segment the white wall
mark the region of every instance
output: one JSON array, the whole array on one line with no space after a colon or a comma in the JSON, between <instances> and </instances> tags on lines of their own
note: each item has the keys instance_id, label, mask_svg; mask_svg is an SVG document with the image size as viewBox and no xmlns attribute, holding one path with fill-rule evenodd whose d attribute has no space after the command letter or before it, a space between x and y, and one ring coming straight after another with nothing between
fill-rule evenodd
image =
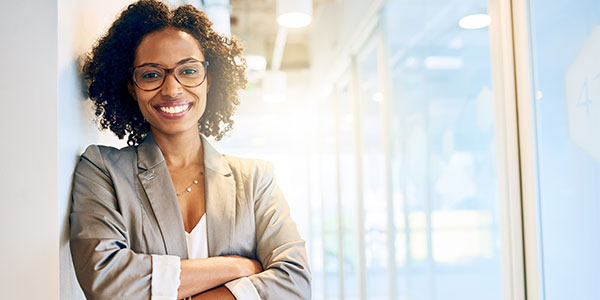
<instances>
[{"instance_id":1,"label":"white wall","mask_svg":"<svg viewBox=\"0 0 600 300\"><path fill-rule=\"evenodd\" d=\"M0 160L0 234L2 238L0 250L0 299L59 299L58 257L57 190L57 127L56 43L57 6L55 1L31 0L27 1L2 1L0 5L0 64L2 68L0 75L0 97L2 112L0 119Z\"/></svg>"},{"instance_id":2,"label":"white wall","mask_svg":"<svg viewBox=\"0 0 600 300\"><path fill-rule=\"evenodd\" d=\"M99 132L95 123L92 102L85 98L78 71L80 67L79 57L90 50L93 44L107 29L120 11L131 1L117 0L92 1L58 0L58 7L58 107L58 219L60 255L60 289L61 299L84 299L74 274L69 248L68 239L69 234L68 215L70 207L70 199L72 174L80 155L88 144L106 144L120 147L125 146L125 142L119 140L108 131Z\"/></svg>"}]
</instances>

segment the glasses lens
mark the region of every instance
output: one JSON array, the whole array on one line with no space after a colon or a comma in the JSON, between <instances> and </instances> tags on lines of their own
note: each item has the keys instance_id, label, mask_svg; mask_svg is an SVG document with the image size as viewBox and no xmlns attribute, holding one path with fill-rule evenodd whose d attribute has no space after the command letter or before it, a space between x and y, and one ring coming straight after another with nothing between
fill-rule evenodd
<instances>
[{"instance_id":1,"label":"glasses lens","mask_svg":"<svg viewBox=\"0 0 600 300\"><path fill-rule=\"evenodd\" d=\"M203 81L205 77L206 73L205 67L202 63L198 62L191 62L178 66L174 71L176 77L181 84L190 87L194 87L200 85Z\"/></svg>"},{"instance_id":2,"label":"glasses lens","mask_svg":"<svg viewBox=\"0 0 600 300\"><path fill-rule=\"evenodd\" d=\"M165 73L163 69L153 66L145 66L138 68L136 68L134 74L134 78L138 86L142 89L146 90L150 90L158 88L162 83L164 79Z\"/></svg>"}]
</instances>

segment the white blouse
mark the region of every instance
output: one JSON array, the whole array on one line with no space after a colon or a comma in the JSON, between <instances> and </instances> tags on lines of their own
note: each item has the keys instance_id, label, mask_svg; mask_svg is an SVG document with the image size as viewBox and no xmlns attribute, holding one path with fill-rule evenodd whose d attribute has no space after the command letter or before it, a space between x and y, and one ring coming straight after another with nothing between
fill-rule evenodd
<instances>
[{"instance_id":1,"label":"white blouse","mask_svg":"<svg viewBox=\"0 0 600 300\"><path fill-rule=\"evenodd\" d=\"M208 258L207 230L206 219L206 212L201 218L197 224L190 233L186 232L187 248L188 258L191 259Z\"/></svg>"}]
</instances>

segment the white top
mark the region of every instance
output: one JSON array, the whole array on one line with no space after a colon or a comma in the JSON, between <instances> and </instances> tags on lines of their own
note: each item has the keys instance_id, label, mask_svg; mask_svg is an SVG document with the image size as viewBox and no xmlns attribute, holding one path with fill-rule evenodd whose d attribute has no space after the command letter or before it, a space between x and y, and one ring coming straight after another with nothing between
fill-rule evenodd
<instances>
[{"instance_id":1,"label":"white top","mask_svg":"<svg viewBox=\"0 0 600 300\"><path fill-rule=\"evenodd\" d=\"M180 274L180 260L177 256L161 255L153 255L153 278L151 286L153 300L174 299L173 295L177 296L177 291L180 284L179 278ZM186 233L188 259L197 259L208 258L208 242L207 235L206 214L204 214L198 223L190 233ZM261 300L260 296L251 281L246 276L226 283L225 285L237 300Z\"/></svg>"},{"instance_id":2,"label":"white top","mask_svg":"<svg viewBox=\"0 0 600 300\"><path fill-rule=\"evenodd\" d=\"M188 258L193 259L208 258L207 228L206 223L206 213L201 218L197 224L190 233L186 232L187 248Z\"/></svg>"}]
</instances>

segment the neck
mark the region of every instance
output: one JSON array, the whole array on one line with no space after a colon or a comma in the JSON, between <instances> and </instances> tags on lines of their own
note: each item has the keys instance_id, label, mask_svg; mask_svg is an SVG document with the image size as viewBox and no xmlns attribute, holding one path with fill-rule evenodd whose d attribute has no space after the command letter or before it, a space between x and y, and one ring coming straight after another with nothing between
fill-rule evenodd
<instances>
[{"instance_id":1,"label":"neck","mask_svg":"<svg viewBox=\"0 0 600 300\"><path fill-rule=\"evenodd\" d=\"M152 133L156 143L159 146L169 168L184 168L188 166L196 164L201 165L204 159L203 154L203 148L200 136L196 129L175 135L168 135L152 128Z\"/></svg>"}]
</instances>

